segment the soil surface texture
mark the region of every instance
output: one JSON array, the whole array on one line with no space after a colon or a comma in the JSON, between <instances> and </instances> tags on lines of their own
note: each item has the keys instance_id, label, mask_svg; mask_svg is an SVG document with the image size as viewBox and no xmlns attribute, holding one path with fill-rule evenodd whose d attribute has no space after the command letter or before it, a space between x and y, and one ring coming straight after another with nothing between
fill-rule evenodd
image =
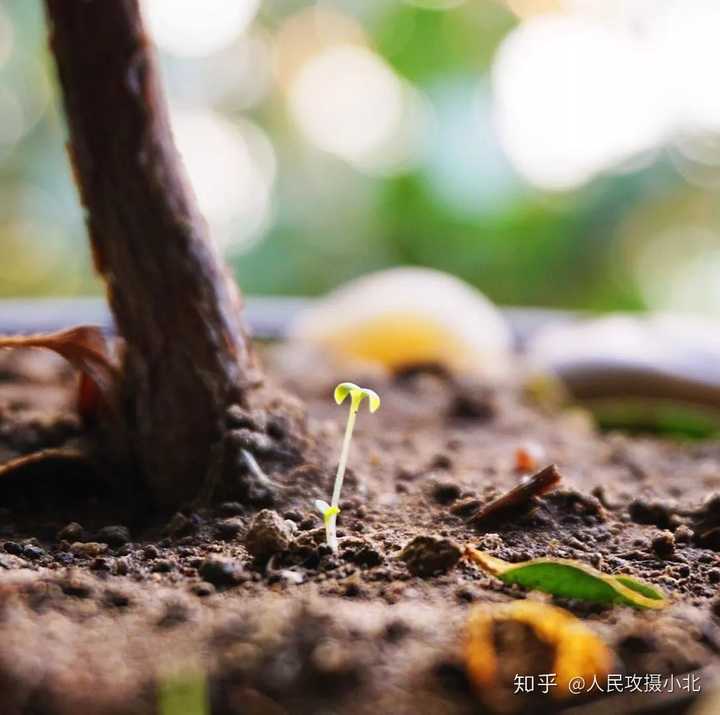
<instances>
[{"instance_id":1,"label":"soil surface texture","mask_svg":"<svg viewBox=\"0 0 720 715\"><path fill-rule=\"evenodd\" d=\"M304 400L307 410L306 462L282 467L269 456L283 426L256 418L255 459L277 489L251 504L225 500L210 508L188 508L175 514L128 517L127 507L109 497L103 479L85 463L57 456L0 478L0 712L4 715L146 715L183 715L182 698L207 697L212 714L483 714L489 707L470 680L462 651L470 609L529 597L563 607L583 620L613 651L615 674L692 677L693 689L711 690L720 658L720 443L691 443L597 432L588 416L577 409L551 411L531 403L519 387L452 379L434 369L419 369L391 378L371 374L333 375L323 370L295 371L275 367L273 378ZM0 463L38 450L72 444L82 433L73 411L75 377L63 362L44 352L0 353ZM671 605L656 612L553 598L505 585L461 556L466 544L511 562L547 555L575 559L609 574L630 573L666 591ZM329 500L347 412L330 399L338 377L372 387L382 395L382 408L372 416L364 406L359 415L341 502L338 555L328 549L314 498ZM535 692L511 698L498 707L519 712L683 712L690 698L677 680L673 693L590 693L567 699ZM545 672L553 654L528 633L495 638L505 689L513 686L513 675ZM563 478L527 508L511 509L474 525L471 518L483 506L553 462ZM241 432L253 418L237 410L228 416ZM611 696L611 710L592 709Z\"/></svg>"}]
</instances>

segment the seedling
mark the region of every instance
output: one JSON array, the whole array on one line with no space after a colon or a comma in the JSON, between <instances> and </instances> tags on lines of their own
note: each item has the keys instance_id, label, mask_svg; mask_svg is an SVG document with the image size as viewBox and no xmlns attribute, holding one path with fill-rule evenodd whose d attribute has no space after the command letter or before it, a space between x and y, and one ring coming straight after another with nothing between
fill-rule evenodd
<instances>
[{"instance_id":1,"label":"seedling","mask_svg":"<svg viewBox=\"0 0 720 715\"><path fill-rule=\"evenodd\" d=\"M350 395L350 408L339 462L335 480L331 503L329 504L323 500L316 500L315 505L322 515L325 526L327 543L334 552L338 551L336 528L337 516L340 512L339 501L347 463L351 441L357 413L363 400L367 397L370 412L374 413L380 406L380 398L377 393L370 389L360 387L350 382L340 383L335 389L334 398L337 404L341 404Z\"/></svg>"}]
</instances>

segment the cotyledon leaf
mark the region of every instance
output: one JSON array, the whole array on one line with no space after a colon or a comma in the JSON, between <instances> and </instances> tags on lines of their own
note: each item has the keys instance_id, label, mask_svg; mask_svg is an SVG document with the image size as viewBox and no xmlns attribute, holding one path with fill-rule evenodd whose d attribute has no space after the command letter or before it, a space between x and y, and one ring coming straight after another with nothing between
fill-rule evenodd
<instances>
[{"instance_id":1,"label":"cotyledon leaf","mask_svg":"<svg viewBox=\"0 0 720 715\"><path fill-rule=\"evenodd\" d=\"M640 609L658 609L667 606L667 600L662 591L647 583L626 575L607 575L589 566L576 561L546 557L519 563L509 563L471 547L467 547L466 556L486 571L506 583L519 585L530 590L539 590L556 596L596 602L623 604Z\"/></svg>"}]
</instances>

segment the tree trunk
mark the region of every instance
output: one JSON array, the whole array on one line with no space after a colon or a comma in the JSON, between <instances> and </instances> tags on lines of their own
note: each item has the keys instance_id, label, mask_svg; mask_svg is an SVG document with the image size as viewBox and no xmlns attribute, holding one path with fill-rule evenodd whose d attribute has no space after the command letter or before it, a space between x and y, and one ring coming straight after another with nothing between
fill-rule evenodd
<instances>
[{"instance_id":1,"label":"tree trunk","mask_svg":"<svg viewBox=\"0 0 720 715\"><path fill-rule=\"evenodd\" d=\"M257 375L242 321L239 294L210 240L173 142L154 53L144 28L137 0L45 0L69 131L69 150L87 219L96 268L106 281L108 297L119 333L128 345L123 359L122 414L133 457L159 506L170 508L197 496L222 438L225 412L230 403L244 404Z\"/></svg>"}]
</instances>

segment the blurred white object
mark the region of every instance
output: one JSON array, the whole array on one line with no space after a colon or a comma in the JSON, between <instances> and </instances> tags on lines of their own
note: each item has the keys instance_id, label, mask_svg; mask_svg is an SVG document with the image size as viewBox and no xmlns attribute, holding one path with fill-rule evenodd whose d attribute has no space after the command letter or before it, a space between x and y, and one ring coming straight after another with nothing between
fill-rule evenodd
<instances>
[{"instance_id":1,"label":"blurred white object","mask_svg":"<svg viewBox=\"0 0 720 715\"><path fill-rule=\"evenodd\" d=\"M392 370L419 364L436 363L454 371L478 373L488 377L499 377L506 374L511 362L512 339L509 328L497 308L477 290L451 275L425 268L401 267L370 274L348 283L303 312L291 327L290 338L329 353L338 360L375 363Z\"/></svg>"},{"instance_id":2,"label":"blurred white object","mask_svg":"<svg viewBox=\"0 0 720 715\"><path fill-rule=\"evenodd\" d=\"M690 315L653 314L646 316L617 315L542 329L529 343L527 353L531 367L554 373L560 377L575 397L593 399L615 397L639 397L677 400L716 407L720 405L720 323L713 319Z\"/></svg>"}]
</instances>

